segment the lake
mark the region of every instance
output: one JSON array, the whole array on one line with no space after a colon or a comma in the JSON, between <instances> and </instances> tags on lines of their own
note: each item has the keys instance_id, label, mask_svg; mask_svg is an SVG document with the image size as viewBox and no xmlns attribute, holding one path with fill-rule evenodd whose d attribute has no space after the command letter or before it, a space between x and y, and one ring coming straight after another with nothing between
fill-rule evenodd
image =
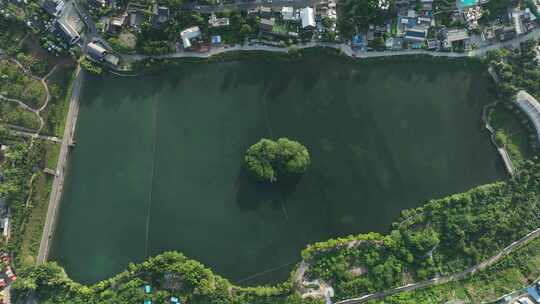
<instances>
[{"instance_id":1,"label":"lake","mask_svg":"<svg viewBox=\"0 0 540 304\"><path fill-rule=\"evenodd\" d=\"M210 267L217 273L234 282L247 285L278 282L286 279L306 244L334 237L373 231L385 233L402 209L419 206L427 200L466 190L504 177L501 163L481 123L481 106L494 100L494 88L483 65L462 60L447 61L407 57L399 59L354 62L318 52L309 52L298 60L256 59L234 60L204 63L184 63L172 69L141 77L87 76L83 89L77 134L50 259L60 262L73 279L86 283L93 283L123 270L129 262L138 262L167 250L178 250ZM262 138L286 137L300 141L310 149L312 165L297 183L268 186L257 184L244 172L242 165L245 149Z\"/></svg>"}]
</instances>

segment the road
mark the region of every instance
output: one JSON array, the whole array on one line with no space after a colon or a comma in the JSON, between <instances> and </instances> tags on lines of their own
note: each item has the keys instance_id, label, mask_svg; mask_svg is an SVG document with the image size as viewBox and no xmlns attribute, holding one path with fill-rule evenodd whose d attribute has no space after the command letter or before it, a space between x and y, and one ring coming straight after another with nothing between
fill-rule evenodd
<instances>
[{"instance_id":1,"label":"road","mask_svg":"<svg viewBox=\"0 0 540 304\"><path fill-rule=\"evenodd\" d=\"M337 49L347 56L355 58L371 58L395 56L426 55L436 57L448 57L452 58L471 57L480 57L485 56L487 52L505 47L510 47L514 48L518 47L520 43L530 39L540 39L540 28L537 28L527 34L503 43L497 43L467 52L457 53L459 52L440 52L421 50L383 51L364 51L354 50L347 44L342 44L318 42L312 42L303 44L299 44L292 47L279 47L255 44L256 45L237 45L229 47L221 47L213 48L205 53L180 51L166 55L152 56L138 54L132 55L122 55L125 60L130 61L138 61L151 58L159 59L180 58L207 58L223 53L239 51L264 51L282 53L286 53L293 49L303 49L319 47Z\"/></svg>"},{"instance_id":2,"label":"road","mask_svg":"<svg viewBox=\"0 0 540 304\"><path fill-rule=\"evenodd\" d=\"M226 11L239 10L246 10L255 9L261 6L276 8L280 9L284 6L289 6L297 8L302 8L308 6L314 6L321 2L321 0L280 0L272 1L272 3L268 3L267 1L258 0L256 1L252 1L246 2L238 1L232 4L212 5L197 5L193 3L187 4L184 8L206 14Z\"/></svg>"},{"instance_id":3,"label":"road","mask_svg":"<svg viewBox=\"0 0 540 304\"><path fill-rule=\"evenodd\" d=\"M370 300L381 299L398 293L420 289L457 280L462 280L468 276L486 268L494 264L517 249L540 236L540 228L538 228L530 233L501 250L496 254L484 261L463 271L448 276L438 277L428 280L403 286L391 290L365 295L360 297L347 299L334 303L336 304L357 304L366 302Z\"/></svg>"},{"instance_id":4,"label":"road","mask_svg":"<svg viewBox=\"0 0 540 304\"><path fill-rule=\"evenodd\" d=\"M75 127L78 115L79 103L79 98L82 81L84 77L84 72L78 67L76 71L76 76L73 83L69 107L65 125L64 133L61 145L56 171L58 173L54 179L51 191L49 203L38 254L37 261L38 264L44 263L47 260L51 241L54 231L58 208L62 194L64 183L64 179L67 172L69 151L74 134Z\"/></svg>"}]
</instances>

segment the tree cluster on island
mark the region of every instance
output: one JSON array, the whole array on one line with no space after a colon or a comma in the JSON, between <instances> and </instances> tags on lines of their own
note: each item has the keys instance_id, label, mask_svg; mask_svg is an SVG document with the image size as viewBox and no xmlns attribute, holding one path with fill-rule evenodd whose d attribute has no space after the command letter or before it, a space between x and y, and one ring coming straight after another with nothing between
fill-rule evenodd
<instances>
[{"instance_id":1,"label":"tree cluster on island","mask_svg":"<svg viewBox=\"0 0 540 304\"><path fill-rule=\"evenodd\" d=\"M277 181L279 177L286 176L292 177L301 175L306 171L310 164L310 156L306 147L299 142L285 138L280 138L276 141L264 138L250 147L246 152L244 160L246 168L254 177L263 182L273 182Z\"/></svg>"}]
</instances>

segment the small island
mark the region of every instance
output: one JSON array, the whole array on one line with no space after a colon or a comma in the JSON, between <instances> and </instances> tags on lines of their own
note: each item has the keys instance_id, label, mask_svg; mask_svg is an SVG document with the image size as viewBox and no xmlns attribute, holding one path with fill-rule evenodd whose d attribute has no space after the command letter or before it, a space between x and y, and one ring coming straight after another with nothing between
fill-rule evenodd
<instances>
[{"instance_id":1,"label":"small island","mask_svg":"<svg viewBox=\"0 0 540 304\"><path fill-rule=\"evenodd\" d=\"M276 182L279 177L296 177L301 175L306 171L310 164L310 156L306 147L299 142L285 138L280 138L276 141L264 138L250 147L246 152L244 161L247 169L254 177L263 182Z\"/></svg>"}]
</instances>

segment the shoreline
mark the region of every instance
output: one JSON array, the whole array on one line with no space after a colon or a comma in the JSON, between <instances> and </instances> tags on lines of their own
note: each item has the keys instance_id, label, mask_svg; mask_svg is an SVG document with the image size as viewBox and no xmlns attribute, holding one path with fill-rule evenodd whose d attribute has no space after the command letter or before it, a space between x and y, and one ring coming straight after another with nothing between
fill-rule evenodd
<instances>
[{"instance_id":1,"label":"shoreline","mask_svg":"<svg viewBox=\"0 0 540 304\"><path fill-rule=\"evenodd\" d=\"M64 180L69 167L69 162L70 146L74 143L73 139L79 110L79 99L84 72L80 67L76 67L75 76L69 98L69 109L65 121L64 131L54 179L49 200L48 208L37 257L37 264L42 264L47 261L50 249L50 243L53 238L58 211L63 192Z\"/></svg>"}]
</instances>

